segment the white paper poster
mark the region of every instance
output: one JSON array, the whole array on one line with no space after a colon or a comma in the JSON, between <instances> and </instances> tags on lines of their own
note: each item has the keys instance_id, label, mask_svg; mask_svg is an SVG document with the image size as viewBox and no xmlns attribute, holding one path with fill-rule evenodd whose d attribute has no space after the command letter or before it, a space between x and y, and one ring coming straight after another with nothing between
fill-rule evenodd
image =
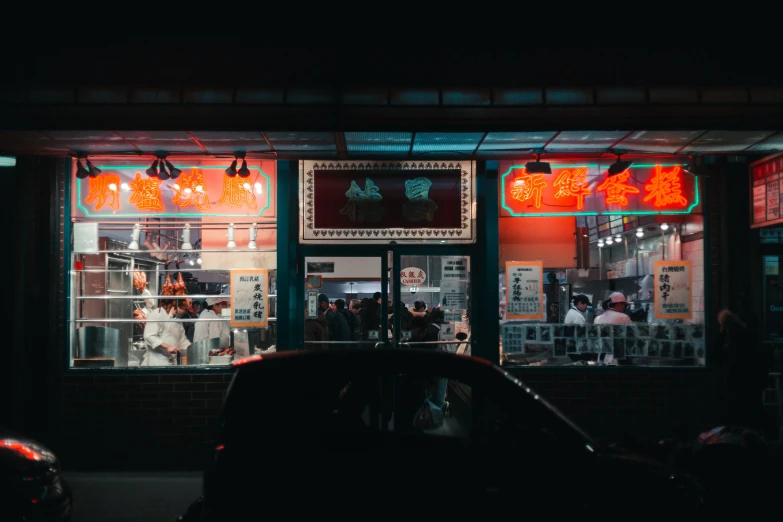
<instances>
[{"instance_id":1,"label":"white paper poster","mask_svg":"<svg viewBox=\"0 0 783 522\"><path fill-rule=\"evenodd\" d=\"M464 314L464 310L452 310L450 311L444 311L444 321L450 323L458 323L462 322L462 318Z\"/></svg>"},{"instance_id":2,"label":"white paper poster","mask_svg":"<svg viewBox=\"0 0 783 522\"><path fill-rule=\"evenodd\" d=\"M692 261L655 261L654 266L655 288L654 293L654 319L691 319L693 314L692 305Z\"/></svg>"},{"instance_id":3,"label":"white paper poster","mask_svg":"<svg viewBox=\"0 0 783 522\"><path fill-rule=\"evenodd\" d=\"M771 178L768 178L767 183L766 195L767 199L767 208L766 217L767 221L772 221L780 218L780 188L778 175L776 175Z\"/></svg>"},{"instance_id":4,"label":"white paper poster","mask_svg":"<svg viewBox=\"0 0 783 522\"><path fill-rule=\"evenodd\" d=\"M506 299L507 303L506 314L506 319L537 319L543 317L543 266L542 262L510 261L506 263Z\"/></svg>"},{"instance_id":5,"label":"white paper poster","mask_svg":"<svg viewBox=\"0 0 783 522\"><path fill-rule=\"evenodd\" d=\"M441 327L439 335L439 340L448 341L455 340L456 332L456 328L454 324L448 323L444 323L440 325Z\"/></svg>"},{"instance_id":6,"label":"white paper poster","mask_svg":"<svg viewBox=\"0 0 783 522\"><path fill-rule=\"evenodd\" d=\"M253 269L251 270L230 270L231 311L231 327L268 327L268 269Z\"/></svg>"},{"instance_id":7,"label":"white paper poster","mask_svg":"<svg viewBox=\"0 0 783 522\"><path fill-rule=\"evenodd\" d=\"M318 307L317 298L318 294L317 290L308 290L308 298L307 302L308 310L308 318L316 318L318 314Z\"/></svg>"},{"instance_id":8,"label":"white paper poster","mask_svg":"<svg viewBox=\"0 0 783 522\"><path fill-rule=\"evenodd\" d=\"M98 230L98 223L73 223L73 253L97 253L99 249L98 244L99 231Z\"/></svg>"},{"instance_id":9,"label":"white paper poster","mask_svg":"<svg viewBox=\"0 0 783 522\"><path fill-rule=\"evenodd\" d=\"M468 280L468 261L467 257L449 256L443 256L441 259L441 264L442 270L441 281L455 281L459 280L466 281Z\"/></svg>"},{"instance_id":10,"label":"white paper poster","mask_svg":"<svg viewBox=\"0 0 783 522\"><path fill-rule=\"evenodd\" d=\"M467 283L460 281L450 281L441 281L440 290L441 306L445 309L451 310L467 308Z\"/></svg>"}]
</instances>

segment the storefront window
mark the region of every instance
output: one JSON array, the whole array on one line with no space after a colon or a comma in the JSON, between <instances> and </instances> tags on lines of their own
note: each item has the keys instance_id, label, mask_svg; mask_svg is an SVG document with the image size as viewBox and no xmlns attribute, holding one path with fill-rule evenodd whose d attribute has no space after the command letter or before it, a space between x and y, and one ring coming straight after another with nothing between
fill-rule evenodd
<instances>
[{"instance_id":1,"label":"storefront window","mask_svg":"<svg viewBox=\"0 0 783 522\"><path fill-rule=\"evenodd\" d=\"M209 367L228 363L275 347L276 331L276 219L274 191L275 162L247 161L247 169L234 176L225 175L226 161L186 158L170 159L165 171L154 169L149 164L112 159L90 158L92 166L84 171L76 163L71 181L72 230L69 287L70 365L74 368L138 368Z\"/></svg>"},{"instance_id":2,"label":"storefront window","mask_svg":"<svg viewBox=\"0 0 783 522\"><path fill-rule=\"evenodd\" d=\"M678 165L645 161L616 174L606 172L612 162L591 164L551 163L552 174L529 174L523 163L506 162L501 166L500 265L500 305L501 363L505 365L553 366L618 365L673 366L703 366L705 362L704 301L704 221L700 213L698 179Z\"/></svg>"}]
</instances>

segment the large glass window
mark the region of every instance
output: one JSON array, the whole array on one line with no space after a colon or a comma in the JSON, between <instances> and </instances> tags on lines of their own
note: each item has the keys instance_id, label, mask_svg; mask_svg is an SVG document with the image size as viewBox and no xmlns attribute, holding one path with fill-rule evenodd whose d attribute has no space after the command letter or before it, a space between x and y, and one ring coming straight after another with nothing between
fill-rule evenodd
<instances>
[{"instance_id":1,"label":"large glass window","mask_svg":"<svg viewBox=\"0 0 783 522\"><path fill-rule=\"evenodd\" d=\"M705 360L704 301L704 219L699 213L698 180L677 166L651 164L608 175L606 166L553 165L551 175L530 175L523 169L509 165L504 169L500 223L500 304L501 364L538 366L633 365L658 366L704 366ZM681 210L667 214L654 213L670 204ZM678 180L678 184L658 188L666 180ZM537 202L535 191L526 189L541 187L541 198ZM583 193L583 201L574 196L574 191ZM622 185L624 196L617 192Z\"/></svg>"},{"instance_id":2,"label":"large glass window","mask_svg":"<svg viewBox=\"0 0 783 522\"><path fill-rule=\"evenodd\" d=\"M227 176L223 161L197 159L171 160L180 172L176 178L149 175L149 165L97 158L91 161L99 171L96 176L72 176L72 229L69 286L70 366L74 368L131 368L212 367L275 348L277 284L276 255L276 225L273 190L274 162L248 162L249 176Z\"/></svg>"}]
</instances>

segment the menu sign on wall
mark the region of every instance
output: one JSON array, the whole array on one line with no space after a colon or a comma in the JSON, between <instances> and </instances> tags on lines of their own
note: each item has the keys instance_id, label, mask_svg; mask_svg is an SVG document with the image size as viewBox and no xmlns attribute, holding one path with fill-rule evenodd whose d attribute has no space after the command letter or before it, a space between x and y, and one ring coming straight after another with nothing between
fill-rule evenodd
<instances>
[{"instance_id":1,"label":"menu sign on wall","mask_svg":"<svg viewBox=\"0 0 783 522\"><path fill-rule=\"evenodd\" d=\"M751 165L751 172L753 216L752 228L761 227L772 224L783 222L783 200L780 195L783 191L783 155L777 155L757 162Z\"/></svg>"},{"instance_id":2,"label":"menu sign on wall","mask_svg":"<svg viewBox=\"0 0 783 522\"><path fill-rule=\"evenodd\" d=\"M240 328L255 327L268 327L268 269L253 269L251 270L230 270L231 309L231 326Z\"/></svg>"},{"instance_id":3,"label":"menu sign on wall","mask_svg":"<svg viewBox=\"0 0 783 522\"><path fill-rule=\"evenodd\" d=\"M655 283L654 300L654 319L691 319L693 314L692 305L692 261L655 261L654 266L654 279Z\"/></svg>"},{"instance_id":4,"label":"menu sign on wall","mask_svg":"<svg viewBox=\"0 0 783 522\"><path fill-rule=\"evenodd\" d=\"M510 261L506 263L506 299L507 303L506 314L506 319L540 319L543 315L543 266L542 262Z\"/></svg>"},{"instance_id":5,"label":"menu sign on wall","mask_svg":"<svg viewBox=\"0 0 783 522\"><path fill-rule=\"evenodd\" d=\"M441 280L468 280L468 270L467 263L468 258L466 257L442 256L441 261L442 271Z\"/></svg>"}]
</instances>

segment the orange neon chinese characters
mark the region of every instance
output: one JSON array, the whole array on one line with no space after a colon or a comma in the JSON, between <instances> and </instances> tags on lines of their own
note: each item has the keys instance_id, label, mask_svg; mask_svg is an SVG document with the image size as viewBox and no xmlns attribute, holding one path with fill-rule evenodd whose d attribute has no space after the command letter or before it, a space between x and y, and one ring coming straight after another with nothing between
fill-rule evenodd
<instances>
[{"instance_id":1,"label":"orange neon chinese characters","mask_svg":"<svg viewBox=\"0 0 783 522\"><path fill-rule=\"evenodd\" d=\"M162 181L158 178L149 178L143 179L138 171L134 180L129 183L130 187L133 193L129 199L129 203L133 204L141 211L162 211L164 208L161 199L161 192L159 186Z\"/></svg>"},{"instance_id":2,"label":"orange neon chinese characters","mask_svg":"<svg viewBox=\"0 0 783 522\"><path fill-rule=\"evenodd\" d=\"M648 184L643 188L650 193L642 201L647 202L654 199L653 205L656 207L664 207L673 204L686 205L687 201L681 194L682 189L679 174L681 169L678 165L668 172L664 172L659 164L655 166L655 174Z\"/></svg>"},{"instance_id":3,"label":"orange neon chinese characters","mask_svg":"<svg viewBox=\"0 0 783 522\"><path fill-rule=\"evenodd\" d=\"M623 206L628 206L628 200L625 194L639 194L639 189L631 185L625 184L631 173L627 170L615 176L608 176L604 182L595 190L600 191L606 191L606 204L617 204Z\"/></svg>"},{"instance_id":4,"label":"orange neon chinese characters","mask_svg":"<svg viewBox=\"0 0 783 522\"><path fill-rule=\"evenodd\" d=\"M120 184L119 175L113 174L105 174L88 178L89 184L89 193L85 200L86 203L93 203L95 212L99 210L106 204L107 199L110 199L109 206L116 211L120 209L119 191Z\"/></svg>"},{"instance_id":5,"label":"orange neon chinese characters","mask_svg":"<svg viewBox=\"0 0 783 522\"><path fill-rule=\"evenodd\" d=\"M591 194L587 184L587 168L584 167L571 170L562 170L553 185L558 189L554 197L558 199L571 196L577 198L577 210L583 210L584 197Z\"/></svg>"},{"instance_id":6,"label":"orange neon chinese characters","mask_svg":"<svg viewBox=\"0 0 783 522\"><path fill-rule=\"evenodd\" d=\"M542 191L548 185L544 180L544 174L528 174L523 169L523 175L516 177L511 190L511 194L512 198L522 202L533 199L534 205L537 209L541 208Z\"/></svg>"},{"instance_id":7,"label":"orange neon chinese characters","mask_svg":"<svg viewBox=\"0 0 783 522\"><path fill-rule=\"evenodd\" d=\"M205 210L210 208L210 203L202 173L199 168L194 168L189 175L183 173L176 184L171 187L175 193L171 201L179 207L183 208L192 205L201 210Z\"/></svg>"},{"instance_id":8,"label":"orange neon chinese characters","mask_svg":"<svg viewBox=\"0 0 783 522\"><path fill-rule=\"evenodd\" d=\"M256 198L252 191L252 187L247 179L237 176L234 177L224 176L223 192L218 203L220 205L225 205L233 207L239 207L246 206L251 209L256 209Z\"/></svg>"}]
</instances>

